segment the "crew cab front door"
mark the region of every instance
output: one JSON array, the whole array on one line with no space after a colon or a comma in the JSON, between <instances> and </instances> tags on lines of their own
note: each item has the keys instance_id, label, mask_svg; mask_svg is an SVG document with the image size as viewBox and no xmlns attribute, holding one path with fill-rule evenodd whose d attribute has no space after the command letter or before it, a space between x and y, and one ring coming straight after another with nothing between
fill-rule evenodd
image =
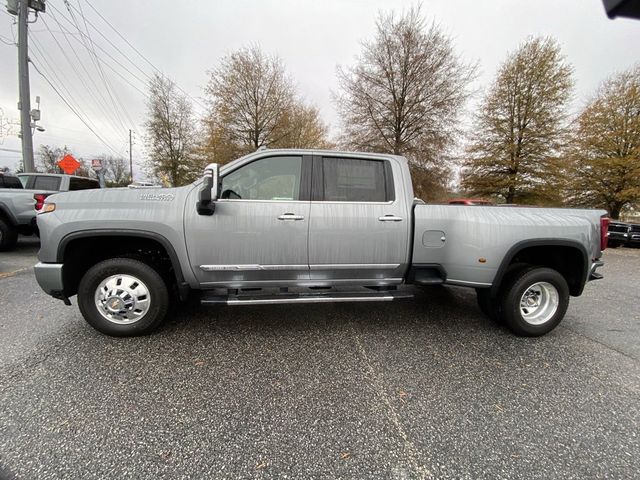
<instances>
[{"instance_id":1,"label":"crew cab front door","mask_svg":"<svg viewBox=\"0 0 640 480\"><path fill-rule=\"evenodd\" d=\"M210 216L188 215L185 227L187 244L191 266L203 287L219 287L240 288L275 285L309 279L308 254L307 244L310 207L309 195L310 187L311 157L297 155L279 155L267 157L262 157L224 173L221 180L221 198L215 202L215 213Z\"/></svg>"}]
</instances>

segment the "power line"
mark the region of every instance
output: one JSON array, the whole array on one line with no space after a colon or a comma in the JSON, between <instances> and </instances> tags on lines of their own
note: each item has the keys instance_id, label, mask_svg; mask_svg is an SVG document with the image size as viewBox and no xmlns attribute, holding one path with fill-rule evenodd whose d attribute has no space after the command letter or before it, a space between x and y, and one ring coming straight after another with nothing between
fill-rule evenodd
<instances>
[{"instance_id":1,"label":"power line","mask_svg":"<svg viewBox=\"0 0 640 480\"><path fill-rule=\"evenodd\" d=\"M113 107L116 117L122 128L126 131L126 128L123 121L123 118L118 110L116 103L124 110L124 108L107 77L105 75L101 63L96 54L93 46L93 42L87 30L87 35L88 43L85 44L84 35L80 38L87 49L90 58L98 71L98 75L102 82ZM70 14L76 28L80 32L82 32L78 22L70 8L68 0L63 0Z\"/></svg>"},{"instance_id":2,"label":"power line","mask_svg":"<svg viewBox=\"0 0 640 480\"><path fill-rule=\"evenodd\" d=\"M164 75L156 66L133 45L91 4L88 0L85 0L87 4L109 27L130 47L149 65L151 66L154 71L164 77ZM198 100L190 95L185 91L176 83L176 86L178 89L195 103L206 110L208 108ZM90 23L97 31L99 31L94 25Z\"/></svg>"},{"instance_id":3,"label":"power line","mask_svg":"<svg viewBox=\"0 0 640 480\"><path fill-rule=\"evenodd\" d=\"M146 85L147 81L140 78L116 59L107 51L98 44L94 45L110 59L124 70L130 75L144 85ZM103 59L103 63L122 78L122 79L139 92L147 98L148 94L144 92L134 85L125 77ZM56 21L61 28L71 35L78 35L82 37L86 36L83 31L76 34L67 30L56 18ZM55 11L66 21L73 26L73 22L69 19L52 5L50 5L54 11ZM81 43L84 48L85 44L81 42ZM125 55L121 52L120 52L123 56Z\"/></svg>"},{"instance_id":4,"label":"power line","mask_svg":"<svg viewBox=\"0 0 640 480\"><path fill-rule=\"evenodd\" d=\"M66 88L66 84L60 80L54 69L50 74L51 76L56 78L59 83L69 96L69 100L66 100L62 97L66 104L74 109L74 113L77 115L86 117L86 120L80 119L93 131L98 129L96 125L90 120L90 116L87 115L80 106L73 98L70 91ZM52 87L55 88L51 79L47 78L42 72L36 68L36 64L31 61L31 62L38 71ZM43 57L43 63L49 65L45 57ZM41 66L42 70L48 73L42 64ZM55 92L60 96L61 94L59 90ZM33 57L40 61L34 54ZM71 103L77 104L73 107Z\"/></svg>"},{"instance_id":5,"label":"power line","mask_svg":"<svg viewBox=\"0 0 640 480\"><path fill-rule=\"evenodd\" d=\"M1 42L7 45L16 46L16 43L7 37L0 35L0 42Z\"/></svg>"},{"instance_id":6,"label":"power line","mask_svg":"<svg viewBox=\"0 0 640 480\"><path fill-rule=\"evenodd\" d=\"M73 96L67 86L68 86L69 82L63 82L58 76L53 66L47 60L48 56L44 53L45 49L41 47L35 36L31 36L32 40L34 40L34 47L44 62L55 77L58 82L67 92L70 98ZM73 61L70 59L65 50L51 31L47 23L42 19L51 36L74 72L78 78L82 78ZM90 75L79 58L75 50L72 48L71 50L89 78L87 85L93 84L98 96L104 100L101 95L99 89L95 88L95 85ZM101 105L98 104L99 109L105 114L105 118L108 122L112 121L114 117L109 117L108 109L103 109L105 104ZM114 133L118 136L122 135L122 132L118 132L118 127L114 128L113 124L109 123L109 124Z\"/></svg>"},{"instance_id":7,"label":"power line","mask_svg":"<svg viewBox=\"0 0 640 480\"><path fill-rule=\"evenodd\" d=\"M45 80L58 96L85 126L93 133L95 137L115 154L118 155L120 154L108 144L82 117L76 110L65 98L49 79L47 76L45 76L35 63L32 60L31 63L38 74Z\"/></svg>"},{"instance_id":8,"label":"power line","mask_svg":"<svg viewBox=\"0 0 640 480\"><path fill-rule=\"evenodd\" d=\"M118 102L122 108L122 110L127 118L131 127L133 127L134 122L132 120L126 107L123 105L121 100L118 95L118 91L114 91L114 95L115 95ZM86 33L89 38L92 45L96 45L91 37L90 31L87 25L87 20L82 9L80 2L78 1L78 5L80 10L80 14L85 26ZM99 60L97 55L95 52L95 48L93 48L94 55L97 61ZM109 84L113 90L113 86L110 81ZM67 5L69 5L68 0L67 1ZM101 70L102 73L102 67Z\"/></svg>"},{"instance_id":9,"label":"power line","mask_svg":"<svg viewBox=\"0 0 640 480\"><path fill-rule=\"evenodd\" d=\"M110 114L108 104L101 91L97 86L91 74L87 69L75 49L72 45L66 33L63 31L63 35L70 49L74 55L78 63L88 78L88 86L92 86L93 90L96 94L96 102L109 121L113 121L113 125L110 125L116 135L120 136L123 132L122 131L118 132L118 121L115 114ZM69 58L63 48L59 43L48 23L43 20L45 26L53 38L67 60L71 67L79 78L82 78L75 65ZM52 12L50 12L51 18L61 27L60 23ZM121 126L125 132L126 131L121 124Z\"/></svg>"}]
</instances>

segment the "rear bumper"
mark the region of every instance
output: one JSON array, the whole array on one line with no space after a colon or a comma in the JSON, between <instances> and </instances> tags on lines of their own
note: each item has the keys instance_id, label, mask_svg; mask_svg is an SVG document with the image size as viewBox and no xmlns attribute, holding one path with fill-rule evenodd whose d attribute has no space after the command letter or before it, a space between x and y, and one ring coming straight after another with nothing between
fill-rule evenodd
<instances>
[{"instance_id":1,"label":"rear bumper","mask_svg":"<svg viewBox=\"0 0 640 480\"><path fill-rule=\"evenodd\" d=\"M64 300L67 304L68 298L64 295L63 274L63 264L47 263L40 262L34 266L34 270L36 279L41 288L48 294L56 298Z\"/></svg>"}]
</instances>

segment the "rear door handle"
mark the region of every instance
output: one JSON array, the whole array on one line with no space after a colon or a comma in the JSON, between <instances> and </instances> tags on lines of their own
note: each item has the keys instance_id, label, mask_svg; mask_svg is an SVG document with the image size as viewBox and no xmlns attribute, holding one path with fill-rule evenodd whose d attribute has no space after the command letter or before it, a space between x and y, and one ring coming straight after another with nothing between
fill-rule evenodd
<instances>
[{"instance_id":1,"label":"rear door handle","mask_svg":"<svg viewBox=\"0 0 640 480\"><path fill-rule=\"evenodd\" d=\"M382 221L399 222L403 220L403 219L404 218L393 215L389 214L389 215L382 216L377 219L380 221Z\"/></svg>"},{"instance_id":2,"label":"rear door handle","mask_svg":"<svg viewBox=\"0 0 640 480\"><path fill-rule=\"evenodd\" d=\"M287 220L291 221L304 220L304 216L291 213L285 213L277 217L280 220L288 221Z\"/></svg>"}]
</instances>

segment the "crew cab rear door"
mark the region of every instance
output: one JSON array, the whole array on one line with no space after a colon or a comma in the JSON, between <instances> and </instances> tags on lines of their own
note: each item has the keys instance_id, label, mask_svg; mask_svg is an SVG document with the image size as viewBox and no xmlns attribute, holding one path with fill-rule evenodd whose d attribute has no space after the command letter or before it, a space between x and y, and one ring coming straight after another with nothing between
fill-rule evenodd
<instances>
[{"instance_id":1,"label":"crew cab rear door","mask_svg":"<svg viewBox=\"0 0 640 480\"><path fill-rule=\"evenodd\" d=\"M221 179L221 198L216 201L214 215L186 215L185 232L190 261L193 271L203 287L261 287L308 281L309 277L307 244L310 206L311 156L275 154L240 165L231 171L225 171Z\"/></svg>"},{"instance_id":2,"label":"crew cab rear door","mask_svg":"<svg viewBox=\"0 0 640 480\"><path fill-rule=\"evenodd\" d=\"M409 212L402 192L397 191L395 177L401 175L398 165L388 159L344 154L337 156L314 156L312 176L312 197L309 230L309 259L311 279L335 285L354 283L359 284L381 285L401 282L406 267L410 226Z\"/></svg>"}]
</instances>

